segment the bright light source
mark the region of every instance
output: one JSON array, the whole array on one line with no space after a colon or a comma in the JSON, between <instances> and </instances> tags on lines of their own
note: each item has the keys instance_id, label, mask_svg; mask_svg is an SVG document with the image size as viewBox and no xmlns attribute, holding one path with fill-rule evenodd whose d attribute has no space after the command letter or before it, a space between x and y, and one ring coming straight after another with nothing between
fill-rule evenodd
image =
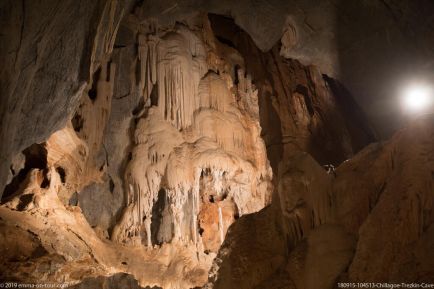
<instances>
[{"instance_id":1,"label":"bright light source","mask_svg":"<svg viewBox=\"0 0 434 289\"><path fill-rule=\"evenodd\" d=\"M412 113L424 112L429 108L433 101L433 92L430 86L420 84L418 85L414 85L410 86L404 90L403 96L403 100L402 104L404 109Z\"/></svg>"}]
</instances>

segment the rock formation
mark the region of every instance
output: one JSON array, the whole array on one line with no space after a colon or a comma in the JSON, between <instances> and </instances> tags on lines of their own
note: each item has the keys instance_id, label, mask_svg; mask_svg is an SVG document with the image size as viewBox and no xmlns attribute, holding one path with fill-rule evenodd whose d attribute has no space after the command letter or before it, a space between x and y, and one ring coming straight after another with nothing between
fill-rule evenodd
<instances>
[{"instance_id":1,"label":"rock formation","mask_svg":"<svg viewBox=\"0 0 434 289\"><path fill-rule=\"evenodd\" d=\"M434 196L432 172L434 167L432 152L434 141L434 123L431 115L418 120L385 143L374 143L364 149L353 158L341 164L333 174L329 174L306 153L296 153L287 161L281 163L277 198L272 205L259 213L243 217L232 226L211 270L210 281L206 288L303 288L334 288L336 282L387 282L391 283L412 282L433 282L432 258L427 240L432 237L432 203ZM271 242L276 246L266 246Z\"/></svg>"},{"instance_id":2,"label":"rock formation","mask_svg":"<svg viewBox=\"0 0 434 289\"><path fill-rule=\"evenodd\" d=\"M52 254L59 254L70 260L88 259L102 266L99 271L70 278L72 280L122 271L132 273L142 284L185 287L203 284L207 271L224 238L228 227L242 215L259 211L271 202L272 176L259 124L258 92L236 51L230 51L215 39L206 16L198 13L194 18L198 22L190 26L177 24L168 31L150 26L142 31L133 14L121 24L121 31L115 43L129 43L113 53L113 60L104 61L95 72L91 82L83 92L79 103L69 123L62 129L54 133L43 143L34 145L16 157L13 174L3 196L4 207L14 211L47 214L53 210L53 223L48 227L66 226L65 237L59 230L60 240L72 238L73 247L83 248L67 257L68 248L55 250ZM164 248L172 252L166 257L168 262L180 262L176 268L192 272L185 282L172 285L174 279L163 277L169 269L158 268L160 261L155 261L155 276L146 276L148 271L140 269L137 273L134 265L122 265L136 262L128 260L114 266L115 259L106 259L103 252L117 247L122 252L136 250L145 256L157 254ZM114 102L127 98L135 104L130 110L113 107ZM138 45L137 55L128 54L128 45ZM119 72L128 72L132 70L125 66L135 67L136 73L117 76ZM119 131L123 126L131 132L123 137ZM26 280L22 275L6 270L15 278ZM58 239L48 239L42 242L55 245ZM43 232L30 227L32 234L38 235ZM120 136L119 140L107 139L111 136ZM125 155L120 157L116 149L120 149ZM45 280L56 280L56 276L49 276ZM29 228L29 224L23 223L21 228ZM142 263L151 262L147 256ZM116 82L118 77L127 83ZM34 260L37 267L40 260ZM94 250L102 252L99 256ZM172 278L182 277L176 274Z\"/></svg>"},{"instance_id":3,"label":"rock formation","mask_svg":"<svg viewBox=\"0 0 434 289\"><path fill-rule=\"evenodd\" d=\"M183 25L177 25L174 30L160 35L138 35L139 43L140 79L139 88L143 93L143 116L137 119L131 156L125 172L126 206L120 221L113 229L112 239L118 242L152 245L151 228L153 221L164 225L156 228L157 243L174 241L191 242L200 247L204 246L198 230L207 231L198 219L198 215L206 215L215 208L226 218L214 219L224 232L237 216L258 211L271 201L271 170L268 164L265 147L261 138L258 115L257 92L241 67L236 72L240 82L234 87L235 81L226 69L236 65L223 58L217 62L207 56L213 52L214 43L207 44ZM153 215L153 206L162 197L163 209L169 213L159 218ZM213 42L212 35L205 35ZM172 224L173 228L167 228L167 224ZM209 203L213 205L201 206Z\"/></svg>"},{"instance_id":4,"label":"rock formation","mask_svg":"<svg viewBox=\"0 0 434 289\"><path fill-rule=\"evenodd\" d=\"M249 36L237 27L231 19L211 14L210 19L215 35L219 38L235 47L241 54L245 60L247 69L255 80L255 84L258 89L258 96L261 124L263 132L262 136L268 148L268 155L273 169L277 172L279 159L286 159L288 154L295 150L307 151L312 155L322 164L338 164L351 156L367 144L375 140L375 136L369 126L368 122L350 96L337 81L322 75L320 70L314 66L303 66L297 61L281 57L277 45L265 53L259 50Z\"/></svg>"},{"instance_id":5,"label":"rock formation","mask_svg":"<svg viewBox=\"0 0 434 289\"><path fill-rule=\"evenodd\" d=\"M433 156L433 122L430 116L421 118L386 142L379 142L363 113L344 86L325 71L323 63L304 65L306 58L296 54L300 41L307 41L294 18L270 17L282 14L273 3L259 1L247 10L264 16L264 27L247 21L241 9L245 2L216 4L213 0L206 10L219 15L163 1L162 6L111 0L78 6L68 0L49 4L3 2L2 11L11 11L5 27L12 27L17 18L21 24L21 31L2 29L1 37L15 39L3 46L14 56L4 57L8 66L1 70L2 96L1 105L0 224L0 280L28 283L62 282L71 288L238 288L334 288L337 282L421 281L433 282L432 250ZM233 19L221 15L224 7L234 11Z\"/></svg>"},{"instance_id":6,"label":"rock formation","mask_svg":"<svg viewBox=\"0 0 434 289\"><path fill-rule=\"evenodd\" d=\"M127 1L112 1L90 2L83 5L77 5L76 1L47 1L46 3L18 2L12 0L1 2L2 18L2 30L1 61L4 65L1 70L1 104L0 112L2 125L0 132L2 140L0 150L1 162L5 164L0 167L0 188L6 185L9 171L8 166L14 156L33 143L45 141L52 133L64 127L74 110L87 83L91 83L92 76L98 68L110 55L121 19L132 4Z\"/></svg>"}]
</instances>

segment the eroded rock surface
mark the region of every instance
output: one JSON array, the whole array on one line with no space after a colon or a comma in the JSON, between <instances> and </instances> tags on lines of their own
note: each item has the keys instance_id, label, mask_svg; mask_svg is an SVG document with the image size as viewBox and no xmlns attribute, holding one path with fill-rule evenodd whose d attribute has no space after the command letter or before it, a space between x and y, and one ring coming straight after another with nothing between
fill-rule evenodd
<instances>
[{"instance_id":1,"label":"eroded rock surface","mask_svg":"<svg viewBox=\"0 0 434 289\"><path fill-rule=\"evenodd\" d=\"M1 34L1 61L3 65L1 71L1 100L0 111L1 121L0 134L2 141L0 145L0 187L2 192L8 178L9 164L14 156L33 143L45 141L50 135L64 126L71 116L87 83L91 83L92 76L102 62L106 61L111 52L119 23L124 13L128 13L131 8L131 1L93 1L77 5L76 1L17 2L18 1L2 1L0 8L2 16Z\"/></svg>"},{"instance_id":2,"label":"eroded rock surface","mask_svg":"<svg viewBox=\"0 0 434 289\"><path fill-rule=\"evenodd\" d=\"M306 153L296 154L286 162L281 163L278 198L271 206L256 214L247 216L233 225L213 265L207 288L259 288L265 284L272 288L335 288L336 281L353 282L434 282L429 249L432 243L427 241L432 235L434 188L433 171L434 124L432 116L425 116L399 132L388 142L372 144L338 167L335 172L328 174ZM270 240L277 246L257 246L262 240ZM244 240L246 235L252 236L253 242ZM271 260L277 260L277 264L271 265ZM423 256L422 250L428 250ZM263 220L258 224L257 219Z\"/></svg>"},{"instance_id":3,"label":"eroded rock surface","mask_svg":"<svg viewBox=\"0 0 434 289\"><path fill-rule=\"evenodd\" d=\"M50 254L62 256L69 264L58 261L59 274L48 270L40 281L55 281L64 273L73 284L84 278L123 272L129 273L143 286L148 285L169 288L189 288L205 284L208 269L221 244L230 225L242 215L259 211L271 202L272 184L272 171L266 155L266 147L260 135L258 99L258 92L244 66L242 57L234 50L229 50L215 38L205 14L196 14L190 25L178 24L164 29L140 24L136 15L130 15L122 22L112 56L100 64L93 75L92 83L82 93L78 106L65 127L55 132L43 143L33 145L17 157L12 166L14 173L2 199L6 214L13 213L12 217L3 219L7 225L16 218L21 220L19 227L32 231L36 237L46 231L57 231L57 237L47 234L41 246L52 248L42 258L31 259L31 266L38 267ZM4 276L20 280L37 280L38 273L28 275L18 262L12 271L5 269ZM57 244L62 240L69 240L63 245ZM134 254L142 255L140 259L134 259ZM130 51L137 44L138 51ZM14 262L12 257L4 265ZM125 255L124 261L118 258Z\"/></svg>"},{"instance_id":4,"label":"eroded rock surface","mask_svg":"<svg viewBox=\"0 0 434 289\"><path fill-rule=\"evenodd\" d=\"M287 59L302 39L293 20L286 18L284 31L276 32L283 22L284 11L277 11L273 4L258 1L252 8L265 7L264 28L259 21L250 24L240 9L233 19L213 14L199 13L176 3L163 11L170 1L149 8L147 3L137 6L131 14L131 3L120 1L102 1L77 8L71 3L62 2L30 26L25 21L33 19L34 11L45 10L37 4L29 15L26 2L18 9L9 2L2 4L23 20L20 43L14 60L19 77L4 69L5 92L1 138L11 137L11 142L2 142L2 164L0 177L6 180L0 207L0 230L1 280L25 282L68 282L71 288L116 288L120 286L135 288L333 288L337 280L368 281L432 280L432 259L425 252L432 248L433 137L432 118L421 119L386 143L368 144L376 139L365 117L346 89L316 66L305 66L297 60ZM63 34L56 30L70 20L74 14L81 23ZM234 12L246 2L223 3L208 10L218 12L228 4ZM41 38L34 61L26 62L34 43L39 34ZM167 21L156 21L154 13L167 13ZM76 41L73 46L63 45L65 37ZM39 101L43 94L48 94L49 101ZM63 35L58 42L50 41L58 34ZM64 15L69 5L74 7L69 15ZM22 128L31 119L35 124ZM43 31L27 31L41 26ZM58 60L58 53L68 60Z\"/></svg>"}]
</instances>

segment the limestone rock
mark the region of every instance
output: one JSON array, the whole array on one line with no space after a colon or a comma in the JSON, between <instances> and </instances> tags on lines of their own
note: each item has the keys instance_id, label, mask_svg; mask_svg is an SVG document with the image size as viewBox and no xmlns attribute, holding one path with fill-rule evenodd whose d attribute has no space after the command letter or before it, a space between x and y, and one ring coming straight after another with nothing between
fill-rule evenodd
<instances>
[{"instance_id":1,"label":"limestone rock","mask_svg":"<svg viewBox=\"0 0 434 289\"><path fill-rule=\"evenodd\" d=\"M130 14L121 24L121 35L113 43L112 60L105 59L94 73L90 83L83 90L79 103L67 124L40 144L35 144L24 151L24 165L8 185L3 201L6 217L11 212L21 212L4 221L7 226L15 218L19 219L20 227L29 228L38 236L45 230L52 232L57 231L57 238L50 233L43 238L42 245L47 252L39 258L30 257L32 269L56 255L69 261L68 265L56 257L56 267L60 273L47 272L42 281L52 281L67 273L67 280L75 283L86 277L92 278L126 271L137 279L139 285L161 286L165 288L188 288L204 285L212 261L224 240L228 229L240 216L261 210L271 202L272 172L268 161L259 123L258 91L244 67L242 57L234 50L226 49L214 36L206 15L198 15L192 27L177 24L167 30L143 29ZM17 263L15 274L9 270L5 273L19 280L36 280L38 273L26 277L26 271ZM106 282L124 282L114 277ZM96 278L85 282L99 282ZM135 52L134 45L140 48Z\"/></svg>"},{"instance_id":2,"label":"limestone rock","mask_svg":"<svg viewBox=\"0 0 434 289\"><path fill-rule=\"evenodd\" d=\"M2 19L1 61L3 65L1 71L1 127L0 134L2 140L0 150L1 165L0 172L0 187L3 192L8 172L8 167L12 157L33 143L44 141L54 132L64 126L76 107L83 90L93 74L110 53L112 45L111 41L115 36L117 27L123 11L130 9L130 1L111 1L89 2L79 6L75 1L20 2L12 1L3 1L1 5Z\"/></svg>"},{"instance_id":3,"label":"limestone rock","mask_svg":"<svg viewBox=\"0 0 434 289\"><path fill-rule=\"evenodd\" d=\"M324 43L317 52L310 50L316 42L312 37L327 31L333 22L329 15L334 6L328 0L314 8L311 3L295 0L280 6L280 1L210 1L200 13L194 7L204 7L206 2L144 2L134 7L127 1L110 0L84 4L78 8L73 2L0 4L3 11L11 12L2 27L2 46L10 56L2 69L1 146L0 188L5 183L0 209L0 279L21 282L67 282L71 288L200 288L333 288L337 281L431 281L433 277L431 256L433 229L433 117L422 117L388 141L367 145L377 139L357 103L339 81L323 74L336 59L332 55L323 62L318 57L336 49L331 43ZM14 38L15 23L20 23L19 39ZM233 15L234 20L203 11ZM318 65L303 65L315 58ZM291 4L296 12L288 14Z\"/></svg>"},{"instance_id":4,"label":"limestone rock","mask_svg":"<svg viewBox=\"0 0 434 289\"><path fill-rule=\"evenodd\" d=\"M323 76L318 68L313 66L306 67L295 61L285 59L278 54L278 45L265 53L259 50L255 45L249 35L237 27L231 19L215 15L210 15L211 25L217 36L229 43L238 50L245 60L247 69L251 75L258 92L259 113L260 117L263 137L267 146L267 152L275 174L278 168L278 162L282 159L287 159L294 150L309 152L320 164L338 164L352 155L370 142L374 141L375 137L366 120L356 104L351 102L351 96L340 89L341 87L331 79Z\"/></svg>"},{"instance_id":5,"label":"limestone rock","mask_svg":"<svg viewBox=\"0 0 434 289\"><path fill-rule=\"evenodd\" d=\"M433 168L432 156L434 129L432 116L424 116L398 133L388 142L369 146L338 167L336 171L328 174L307 154L296 154L280 167L277 202L263 211L245 217L244 222L238 221L232 228L239 233L231 235L231 230L213 265L207 288L254 288L263 284L273 284L274 288L285 286L297 288L334 288L336 281L353 282L409 282L432 282L431 258L429 253L421 254L433 246L429 239L432 233ZM271 236L280 247L272 246L256 247L260 241L246 242L242 237L253 228L250 223L261 217L267 219L263 225L255 223L254 230ZM251 268L271 268L267 260L280 257L280 265L269 271L255 271ZM271 230L269 224L279 224ZM235 275L240 270L243 274Z\"/></svg>"},{"instance_id":6,"label":"limestone rock","mask_svg":"<svg viewBox=\"0 0 434 289\"><path fill-rule=\"evenodd\" d=\"M387 280L400 279L398 272L405 266L403 252L412 244L426 237L433 222L433 208L434 188L432 172L434 168L433 154L434 140L433 116L427 116L418 120L406 129L393 137L380 152L380 156L387 158L389 171L381 187L376 190L375 205L371 203L370 213L359 230L359 239L356 253L349 269L349 277L355 280L371 280L377 282ZM415 271L415 280L428 282L433 279L423 271Z\"/></svg>"},{"instance_id":7,"label":"limestone rock","mask_svg":"<svg viewBox=\"0 0 434 289\"><path fill-rule=\"evenodd\" d=\"M212 31L208 30L198 36L185 26L177 23L171 31L158 34L139 35L139 46L140 90L143 95L145 115L139 117L135 130L134 145L125 176L127 191L127 206L120 221L113 230L112 239L124 243L152 245L152 235L166 236L156 242L167 241L167 234L163 233L164 228L156 228L159 233L152 233L153 222L164 224L165 220L154 220L152 212L160 191L164 191L166 216L173 222L173 234L168 241L191 242L200 247L211 248L216 252L227 228L236 216L260 210L271 201L271 172L266 157L265 147L260 136L258 112L257 93L249 75L241 68L237 69L238 85L234 87L235 80L226 68L236 69L236 63L232 63L224 55L216 62L207 55L218 53ZM209 228L200 226L218 227L220 236L217 244L202 244L200 229L207 235ZM206 222L204 218L213 212L202 211L202 203L206 210L216 209L222 217L212 223ZM209 26L207 18L201 17L202 25ZM203 217L199 223L198 215Z\"/></svg>"},{"instance_id":8,"label":"limestone rock","mask_svg":"<svg viewBox=\"0 0 434 289\"><path fill-rule=\"evenodd\" d=\"M161 287L157 287L155 286L151 287L147 286L142 288L135 279L130 275L123 273L118 273L108 277L86 278L80 283L67 288L75 289L96 288L94 289L100 288L115 289L121 287L121 288L142 289L161 289Z\"/></svg>"}]
</instances>

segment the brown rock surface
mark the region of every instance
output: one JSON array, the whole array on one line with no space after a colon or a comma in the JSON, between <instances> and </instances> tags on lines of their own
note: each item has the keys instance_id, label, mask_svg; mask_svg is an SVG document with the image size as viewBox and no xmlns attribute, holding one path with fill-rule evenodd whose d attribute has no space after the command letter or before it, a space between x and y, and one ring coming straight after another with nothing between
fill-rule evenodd
<instances>
[{"instance_id":1,"label":"brown rock surface","mask_svg":"<svg viewBox=\"0 0 434 289\"><path fill-rule=\"evenodd\" d=\"M370 206L369 214L359 230L359 240L355 256L349 270L349 277L355 280L379 281L392 280L402 281L407 279L404 268L408 268L407 258L419 260L422 265L406 272L411 273L412 280L417 281L433 282L433 270L424 266L430 255L421 257L420 253L413 257L409 257L410 253L421 245L427 246L426 240L431 233L430 229L434 221L433 203L434 199L434 181L433 177L434 167L434 119L428 116L420 119L404 130L395 135L381 150L378 156L385 160L384 168L386 171L382 186L371 192L370 201L363 202L365 206ZM360 191L353 190L353 194L364 194ZM366 173L373 178L374 174L370 171Z\"/></svg>"},{"instance_id":2,"label":"brown rock surface","mask_svg":"<svg viewBox=\"0 0 434 289\"><path fill-rule=\"evenodd\" d=\"M256 214L250 215L230 228L227 238L214 263L208 288L254 288L263 284L274 284L270 288L334 288L337 279L354 282L433 282L433 276L430 249L433 245L432 237L434 180L432 174L433 170L434 124L432 116L426 116L419 119L398 133L388 142L370 145L352 158L339 166L334 174L327 174L306 154L298 154L287 161L285 169L280 169L280 180L278 189L280 206L275 204ZM278 246L257 246L261 238L270 239L272 235L272 244L283 244ZM261 216L266 218L262 224L248 225ZM271 267L267 260L280 260L279 266ZM254 236L254 242L245 242L245 235ZM252 234L253 230L261 233ZM277 242L280 238L286 241ZM244 273L237 275L238 270Z\"/></svg>"},{"instance_id":3,"label":"brown rock surface","mask_svg":"<svg viewBox=\"0 0 434 289\"><path fill-rule=\"evenodd\" d=\"M211 23L217 37L223 39L237 49L245 59L247 70L252 76L255 85L258 89L258 97L262 130L262 135L267 146L268 157L275 172L277 171L277 164L282 159L288 158L292 151L297 150L309 152L320 164L338 164L349 157L369 143L375 140L373 133L362 113L349 94L342 90L340 85L334 80L322 75L318 68L313 66L305 67L297 61L285 59L278 54L278 44L265 54L257 48L249 35L237 27L231 19L210 14Z\"/></svg>"},{"instance_id":4,"label":"brown rock surface","mask_svg":"<svg viewBox=\"0 0 434 289\"><path fill-rule=\"evenodd\" d=\"M45 141L53 132L62 128L70 117L78 103L81 94L101 63L106 60L113 46L110 42L114 39L118 25L123 13L131 7L130 1L92 1L77 5L76 1L67 1L22 2L12 1L2 1L0 9L2 14L1 37L1 86L0 115L1 119L0 136L2 140L0 144L0 187L2 192L8 175L8 165L11 161L12 157L33 143Z\"/></svg>"},{"instance_id":5,"label":"brown rock surface","mask_svg":"<svg viewBox=\"0 0 434 289\"><path fill-rule=\"evenodd\" d=\"M433 231L433 118L428 116L421 118L386 142L367 145L376 138L362 112L345 88L314 65L305 66L297 60L284 58L298 51L300 43L309 43L295 20L276 8L273 2L259 1L244 11L247 1L211 3L206 10L225 14L233 10L235 19L190 10L198 6L166 1L154 6L145 1L130 13L130 2L109 0L83 4L79 7L67 1L53 3L25 2L14 5L9 1L2 3L1 10L11 12L1 32L3 46L10 55L1 71L1 150L0 185L3 193L0 209L0 279L21 282L67 282L71 288L199 288L274 288L321 289L333 288L337 281L433 281L432 243ZM330 22L315 12L307 14L305 24L313 29ZM265 16L263 21L250 22L243 11ZM151 16L168 14L157 19Z\"/></svg>"},{"instance_id":6,"label":"brown rock surface","mask_svg":"<svg viewBox=\"0 0 434 289\"><path fill-rule=\"evenodd\" d=\"M164 30L143 30L134 15L129 15L121 25L121 33L114 43L120 46L113 53L113 61L105 59L93 76L92 83L82 93L78 106L65 127L53 133L44 143L32 145L16 158L12 167L15 171L2 199L5 227L9 226L15 219L19 227L31 230L36 237L51 231L42 238L42 248L49 248L43 256L34 258L30 249L24 248L31 268L26 270L20 261L8 269L14 261L9 259L2 264L5 277L21 281L36 281L40 273L30 271L56 255L58 274L48 270L40 281L55 281L65 274L65 280L75 283L84 278L127 271L142 285L156 285L168 288L187 288L204 284L210 264L224 239L227 229L239 216L260 210L271 202L272 174L267 158L265 146L260 136L257 96L257 90L243 67L238 67L240 58L235 51L220 52L216 47L220 45L213 35L205 15L196 15L191 26L177 24ZM6 245L13 241L14 234L4 240ZM138 45L138 52L128 50L131 45ZM139 260L134 259L134 255L141 256Z\"/></svg>"}]
</instances>

